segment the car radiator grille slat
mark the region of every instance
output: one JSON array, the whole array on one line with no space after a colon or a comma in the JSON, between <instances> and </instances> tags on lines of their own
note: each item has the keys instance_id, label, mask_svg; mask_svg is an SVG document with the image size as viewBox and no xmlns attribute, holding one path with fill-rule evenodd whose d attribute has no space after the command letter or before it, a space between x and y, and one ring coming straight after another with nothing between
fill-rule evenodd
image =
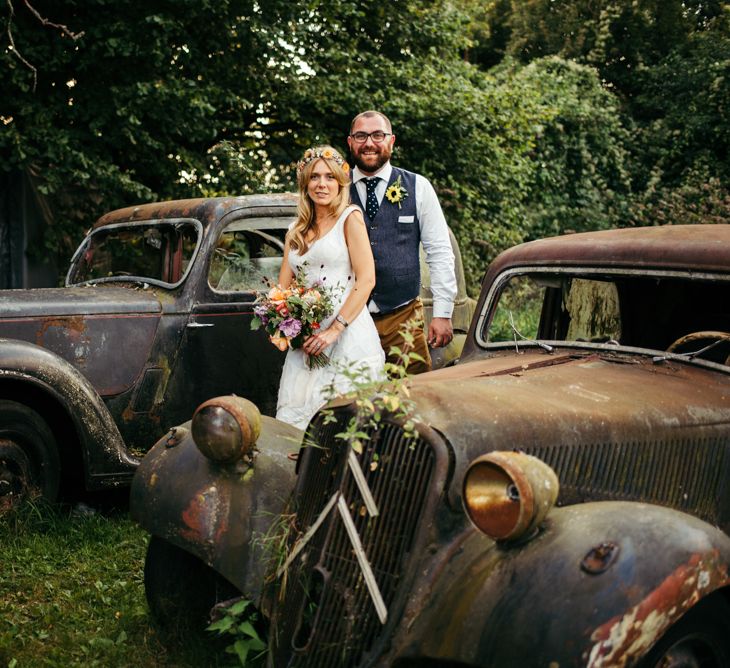
<instances>
[{"instance_id":1,"label":"car radiator grille slat","mask_svg":"<svg viewBox=\"0 0 730 668\"><path fill-rule=\"evenodd\" d=\"M403 567L411 552L420 518L434 473L435 455L430 445L419 437L409 440L398 425L385 424L377 431L370 430L362 454L357 457L379 511L378 517L370 518L356 483L347 466L348 447L334 436L344 428L343 420L323 426L321 416L313 429L317 444L302 455L308 458L297 491L297 529L300 536L315 522L330 499L339 490L346 502L386 606L389 610L396 597ZM288 569L276 616L280 622L275 630L274 661L277 666L331 668L354 667L367 660L367 655L379 638L382 627L343 522L337 510L333 508L314 536ZM311 573L321 573L321 591L312 586ZM316 599L311 611L307 602L308 593Z\"/></svg>"},{"instance_id":2,"label":"car radiator grille slat","mask_svg":"<svg viewBox=\"0 0 730 668\"><path fill-rule=\"evenodd\" d=\"M541 459L553 467L559 477L561 488L561 500L570 503L591 499L617 500L622 499L655 503L690 513L716 525L719 520L718 503L727 466L728 445L723 438L706 437L701 439L657 440L649 443L635 441L616 444L608 443L526 448L525 451Z\"/></svg>"}]
</instances>

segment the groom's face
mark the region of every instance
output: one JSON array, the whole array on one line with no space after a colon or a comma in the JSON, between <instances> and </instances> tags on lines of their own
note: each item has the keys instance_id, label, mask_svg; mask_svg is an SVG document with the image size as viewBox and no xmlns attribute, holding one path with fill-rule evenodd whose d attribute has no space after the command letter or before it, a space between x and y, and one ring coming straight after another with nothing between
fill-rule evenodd
<instances>
[{"instance_id":1,"label":"groom's face","mask_svg":"<svg viewBox=\"0 0 730 668\"><path fill-rule=\"evenodd\" d=\"M364 174L372 174L376 172L390 159L395 139L386 123L382 117L376 115L372 116L359 118L352 127L351 135L348 139L348 144L355 163ZM359 132L371 133L381 131L387 134L382 142L376 142L370 137L360 144L352 136Z\"/></svg>"}]
</instances>

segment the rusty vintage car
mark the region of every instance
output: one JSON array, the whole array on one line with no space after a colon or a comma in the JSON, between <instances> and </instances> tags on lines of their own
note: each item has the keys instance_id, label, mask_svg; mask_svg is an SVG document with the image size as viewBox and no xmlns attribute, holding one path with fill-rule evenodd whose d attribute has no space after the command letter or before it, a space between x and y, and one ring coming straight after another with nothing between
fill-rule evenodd
<instances>
[{"instance_id":1,"label":"rusty vintage car","mask_svg":"<svg viewBox=\"0 0 730 668\"><path fill-rule=\"evenodd\" d=\"M152 448L139 467L132 485L131 513L152 536L144 575L151 610L162 620L200 619L216 601L240 595L255 602L270 631L269 661L272 666L516 667L729 666L730 656L730 225L628 228L532 241L505 252L489 267L460 362L411 380L417 438L408 440L402 418L387 416L366 434L361 454L337 437L355 413L352 400L334 404L334 423L324 412L314 417L307 431L314 447L296 448L296 438L268 417L259 422L254 408L231 396L212 399ZM271 551L282 526L287 528L287 550Z\"/></svg>"},{"instance_id":2,"label":"rusty vintage car","mask_svg":"<svg viewBox=\"0 0 730 668\"><path fill-rule=\"evenodd\" d=\"M130 483L140 454L170 426L187 418L202 400L216 394L233 392L256 401L263 411L273 411L281 356L250 330L252 302L263 277L277 276L284 232L296 213L294 196L270 195L147 204L107 213L93 226L72 259L63 288L0 291L0 504L37 491L53 500L61 488L98 490Z\"/></svg>"},{"instance_id":3,"label":"rusty vintage car","mask_svg":"<svg viewBox=\"0 0 730 668\"><path fill-rule=\"evenodd\" d=\"M253 400L264 414L274 414L283 357L260 333L249 330L255 293L279 275L285 231L296 216L296 195L280 194L189 200L146 204L107 213L94 225L73 257L63 288L0 291L0 507L28 494L39 493L54 500L60 488L98 490L129 484L141 454L171 426L187 419L205 398L229 392ZM459 354L475 305L466 293L458 246L452 235L459 289L454 318L457 335L450 349L436 353L435 364L442 364ZM432 302L425 262L422 296L429 318Z\"/></svg>"}]
</instances>

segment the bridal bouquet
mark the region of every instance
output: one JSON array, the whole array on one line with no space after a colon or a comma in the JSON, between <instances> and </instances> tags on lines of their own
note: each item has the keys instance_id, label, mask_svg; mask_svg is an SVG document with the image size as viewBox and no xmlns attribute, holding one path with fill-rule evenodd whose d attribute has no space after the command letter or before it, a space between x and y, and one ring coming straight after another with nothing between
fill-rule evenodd
<instances>
[{"instance_id":1,"label":"bridal bouquet","mask_svg":"<svg viewBox=\"0 0 730 668\"><path fill-rule=\"evenodd\" d=\"M300 272L288 288L284 289L277 285L273 286L266 292L259 293L254 303L254 317L251 323L251 329L256 330L263 327L268 334L271 342L281 351L301 348L305 340L319 329L323 320L332 315L334 308L330 290L321 285L306 287L304 283L304 272ZM309 368L322 367L329 363L329 357L324 353L306 356Z\"/></svg>"}]
</instances>

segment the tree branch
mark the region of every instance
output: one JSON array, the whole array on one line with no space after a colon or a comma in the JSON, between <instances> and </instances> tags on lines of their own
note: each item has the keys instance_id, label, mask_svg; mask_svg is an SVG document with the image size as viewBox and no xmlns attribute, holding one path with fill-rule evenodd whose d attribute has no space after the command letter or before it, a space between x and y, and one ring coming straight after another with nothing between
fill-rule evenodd
<instances>
[{"instance_id":1,"label":"tree branch","mask_svg":"<svg viewBox=\"0 0 730 668\"><path fill-rule=\"evenodd\" d=\"M11 0L6 0L9 8L9 17L7 25L7 33L11 49L15 56L27 67L33 72L33 92L35 92L37 84L37 69L30 62L26 60L18 50L15 44L11 28L14 15L14 8Z\"/></svg>"},{"instance_id":2,"label":"tree branch","mask_svg":"<svg viewBox=\"0 0 730 668\"><path fill-rule=\"evenodd\" d=\"M31 5L29 0L24 0L24 3L30 12L45 26L50 26L61 30L63 33L74 41L80 38L84 35L84 30L77 34L70 31L66 25L53 23L46 18L41 16L39 12ZM10 0L8 0L9 4Z\"/></svg>"},{"instance_id":3,"label":"tree branch","mask_svg":"<svg viewBox=\"0 0 730 668\"><path fill-rule=\"evenodd\" d=\"M33 85L32 89L34 93L37 86L37 68L28 61L18 50L15 44L12 31L12 25L15 14L14 8L12 0L7 0L7 4L9 9L9 16L6 30L12 52L24 65L32 71L33 75ZM26 7L37 19L43 26L48 26L58 29L65 35L75 41L84 36L84 31L77 33L72 32L66 25L55 23L44 17L30 4L30 0L23 0Z\"/></svg>"}]
</instances>

